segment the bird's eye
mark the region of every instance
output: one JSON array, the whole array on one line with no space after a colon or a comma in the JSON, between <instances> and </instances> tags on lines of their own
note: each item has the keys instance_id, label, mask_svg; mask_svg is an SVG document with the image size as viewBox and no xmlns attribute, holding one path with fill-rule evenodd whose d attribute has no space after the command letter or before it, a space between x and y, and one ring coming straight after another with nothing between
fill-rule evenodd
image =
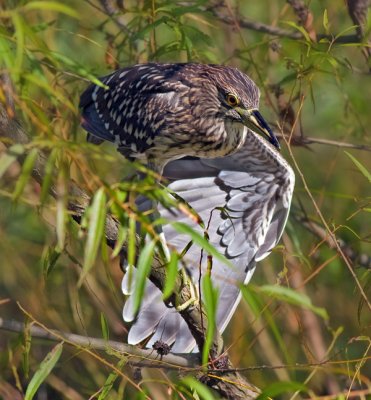
<instances>
[{"instance_id":1,"label":"bird's eye","mask_svg":"<svg viewBox=\"0 0 371 400\"><path fill-rule=\"evenodd\" d=\"M226 95L226 100L228 104L229 105L233 107L237 106L239 104L239 100L237 96L231 93Z\"/></svg>"}]
</instances>

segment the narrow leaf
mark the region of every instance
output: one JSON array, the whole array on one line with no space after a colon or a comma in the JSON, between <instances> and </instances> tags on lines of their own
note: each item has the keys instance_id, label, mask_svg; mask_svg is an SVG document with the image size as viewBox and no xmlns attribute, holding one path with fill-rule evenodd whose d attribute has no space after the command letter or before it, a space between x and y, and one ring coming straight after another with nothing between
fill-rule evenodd
<instances>
[{"instance_id":1,"label":"narrow leaf","mask_svg":"<svg viewBox=\"0 0 371 400\"><path fill-rule=\"evenodd\" d=\"M192 376L188 376L184 378L183 378L181 382L187 386L192 390L196 392L200 399L205 400L215 400L214 394L211 392L209 388L193 377Z\"/></svg>"},{"instance_id":2,"label":"narrow leaf","mask_svg":"<svg viewBox=\"0 0 371 400\"><path fill-rule=\"evenodd\" d=\"M218 297L218 293L217 289L213 287L211 278L210 274L206 274L202 280L202 292L203 296L202 300L205 307L208 322L207 326L205 343L203 349L202 358L202 362L205 366L208 362L208 357L209 353L214 337L216 326L216 313Z\"/></svg>"},{"instance_id":3,"label":"narrow leaf","mask_svg":"<svg viewBox=\"0 0 371 400\"><path fill-rule=\"evenodd\" d=\"M45 358L41 363L39 367L31 379L28 385L24 399L25 400L32 400L40 386L45 380L52 370L58 361L62 353L63 343L59 343L49 352Z\"/></svg>"},{"instance_id":4,"label":"narrow leaf","mask_svg":"<svg viewBox=\"0 0 371 400\"><path fill-rule=\"evenodd\" d=\"M101 392L98 398L98 400L102 400L106 399L107 396L111 390L118 376L118 372L114 371L109 374L109 375L105 382ZM117 364L116 368L120 370L126 363L126 358L122 358Z\"/></svg>"},{"instance_id":5,"label":"narrow leaf","mask_svg":"<svg viewBox=\"0 0 371 400\"><path fill-rule=\"evenodd\" d=\"M79 14L74 10L70 7L61 3L62 2L48 1L31 1L29 2L23 6L23 9L27 11L30 10L38 10L38 11L42 10L55 11L60 13L65 14L74 18L79 18Z\"/></svg>"},{"instance_id":6,"label":"narrow leaf","mask_svg":"<svg viewBox=\"0 0 371 400\"><path fill-rule=\"evenodd\" d=\"M59 151L60 150L56 148L51 151L51 152L45 165L44 172L44 176L41 189L40 200L41 204L44 205L48 195L49 195L49 190L51 186L52 179L55 166L56 159Z\"/></svg>"},{"instance_id":7,"label":"narrow leaf","mask_svg":"<svg viewBox=\"0 0 371 400\"><path fill-rule=\"evenodd\" d=\"M82 281L86 275L92 267L95 261L105 228L106 206L106 198L105 191L104 187L100 187L94 196L91 206L89 208L89 214L88 235L84 254L84 258L83 271L79 281L79 285L81 285Z\"/></svg>"},{"instance_id":8,"label":"narrow leaf","mask_svg":"<svg viewBox=\"0 0 371 400\"><path fill-rule=\"evenodd\" d=\"M38 149L34 148L29 152L24 162L22 167L22 171L17 181L14 192L13 193L13 199L14 201L18 200L20 196L21 196L26 185L29 180L32 170L38 156Z\"/></svg>"},{"instance_id":9,"label":"narrow leaf","mask_svg":"<svg viewBox=\"0 0 371 400\"><path fill-rule=\"evenodd\" d=\"M154 251L156 244L153 240L145 244L139 256L137 267L137 271L135 285L133 295L133 309L134 313L137 313L140 307L142 300L148 275L149 275L152 263Z\"/></svg>"},{"instance_id":10,"label":"narrow leaf","mask_svg":"<svg viewBox=\"0 0 371 400\"><path fill-rule=\"evenodd\" d=\"M211 255L225 264L231 268L235 268L233 264L226 257L216 250L214 246L212 245L199 233L186 224L180 222L171 223L176 231L189 235L193 242L197 244L201 247Z\"/></svg>"},{"instance_id":11,"label":"narrow leaf","mask_svg":"<svg viewBox=\"0 0 371 400\"><path fill-rule=\"evenodd\" d=\"M108 323L105 317L105 316L101 311L100 315L100 319L102 332L103 337L105 340L109 340L109 328Z\"/></svg>"},{"instance_id":12,"label":"narrow leaf","mask_svg":"<svg viewBox=\"0 0 371 400\"><path fill-rule=\"evenodd\" d=\"M10 147L7 152L5 152L1 155L0 162L0 179L8 169L12 164L12 163L16 161L18 157L24 153L24 148L21 144L17 144Z\"/></svg>"},{"instance_id":13,"label":"narrow leaf","mask_svg":"<svg viewBox=\"0 0 371 400\"><path fill-rule=\"evenodd\" d=\"M330 32L329 29L330 27L328 18L328 14L327 9L325 9L323 15L323 26L325 30L325 32L328 36Z\"/></svg>"},{"instance_id":14,"label":"narrow leaf","mask_svg":"<svg viewBox=\"0 0 371 400\"><path fill-rule=\"evenodd\" d=\"M163 292L163 299L166 300L173 292L173 290L176 279L178 272L178 267L179 257L177 253L173 252L172 252L170 256L170 260L166 268L166 278L164 287Z\"/></svg>"},{"instance_id":15,"label":"narrow leaf","mask_svg":"<svg viewBox=\"0 0 371 400\"><path fill-rule=\"evenodd\" d=\"M67 203L66 178L65 169L61 168L59 172L58 177L57 189L58 195L56 205L56 221L57 245L57 249L60 253L64 249L65 239L66 234L67 212L66 201Z\"/></svg>"},{"instance_id":16,"label":"narrow leaf","mask_svg":"<svg viewBox=\"0 0 371 400\"><path fill-rule=\"evenodd\" d=\"M307 388L304 384L297 382L291 381L286 382L276 382L270 385L262 391L262 393L255 400L264 400L274 398L281 394L288 393L294 393L298 391L307 392Z\"/></svg>"},{"instance_id":17,"label":"narrow leaf","mask_svg":"<svg viewBox=\"0 0 371 400\"><path fill-rule=\"evenodd\" d=\"M127 237L127 233L128 233L127 227L124 226L120 224L119 227L118 231L118 235L117 239L115 243L115 246L110 257L113 258L117 257L122 249L124 243Z\"/></svg>"},{"instance_id":18,"label":"narrow leaf","mask_svg":"<svg viewBox=\"0 0 371 400\"><path fill-rule=\"evenodd\" d=\"M290 304L303 307L312 311L324 319L328 319L328 315L326 310L324 308L316 307L311 303L311 299L306 295L302 293L296 291L290 288L276 285L263 285L256 290L263 293L269 296L283 301Z\"/></svg>"},{"instance_id":19,"label":"narrow leaf","mask_svg":"<svg viewBox=\"0 0 371 400\"><path fill-rule=\"evenodd\" d=\"M371 184L371 173L351 154L346 151L345 152L345 153L352 161L357 167L360 171L366 178Z\"/></svg>"}]
</instances>

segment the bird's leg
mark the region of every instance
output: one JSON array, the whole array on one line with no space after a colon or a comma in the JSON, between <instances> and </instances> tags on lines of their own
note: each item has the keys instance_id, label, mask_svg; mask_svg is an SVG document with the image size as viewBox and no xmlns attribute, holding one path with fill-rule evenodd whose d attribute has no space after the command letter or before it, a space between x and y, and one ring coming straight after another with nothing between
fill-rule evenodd
<instances>
[{"instance_id":1,"label":"bird's leg","mask_svg":"<svg viewBox=\"0 0 371 400\"><path fill-rule=\"evenodd\" d=\"M189 287L190 294L190 298L188 300L181 304L176 304L175 307L176 311L180 312L185 310L190 307L195 305L198 304L199 300L198 292L191 278L186 271L185 268L181 268L179 272L180 272L182 281L182 287L187 286Z\"/></svg>"}]
</instances>

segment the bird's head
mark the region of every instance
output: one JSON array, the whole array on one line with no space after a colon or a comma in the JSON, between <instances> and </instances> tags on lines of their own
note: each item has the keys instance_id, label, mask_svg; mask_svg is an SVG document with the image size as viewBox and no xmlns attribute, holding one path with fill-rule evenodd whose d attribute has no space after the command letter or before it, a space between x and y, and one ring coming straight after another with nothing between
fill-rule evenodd
<instances>
[{"instance_id":1,"label":"bird's head","mask_svg":"<svg viewBox=\"0 0 371 400\"><path fill-rule=\"evenodd\" d=\"M279 142L271 129L258 110L260 93L254 82L247 76L237 69L228 67L223 67L217 66L216 72L213 76L213 80L217 90L218 101L220 105L219 112L223 118L242 124L254 132L260 134L279 150L280 148Z\"/></svg>"}]
</instances>

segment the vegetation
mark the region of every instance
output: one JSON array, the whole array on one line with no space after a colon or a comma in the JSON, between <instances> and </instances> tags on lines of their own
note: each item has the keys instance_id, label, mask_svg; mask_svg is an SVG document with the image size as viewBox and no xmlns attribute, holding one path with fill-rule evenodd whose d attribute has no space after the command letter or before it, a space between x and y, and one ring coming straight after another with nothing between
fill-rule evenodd
<instances>
[{"instance_id":1,"label":"vegetation","mask_svg":"<svg viewBox=\"0 0 371 400\"><path fill-rule=\"evenodd\" d=\"M129 365L133 355L121 354L109 346L109 341L125 342L126 328L121 318L123 298L120 288L122 276L118 257L123 244L131 261L141 252L138 261L145 277L154 256L154 241L138 252L134 231L136 219L145 222L152 239L156 235L147 216L136 212L133 199L140 192L162 202L172 201L151 175L141 183L124 179L133 168L108 144L97 146L85 142L85 134L79 125L78 98L89 82L121 66L150 61L190 61L234 65L249 74L261 87L261 112L281 136L282 152L296 172L297 180L292 210L283 240L270 257L259 264L251 284L243 289L243 299L223 338L234 366L264 393L258 398L317 399L365 398L371 394L370 347L370 199L370 65L366 1L275 1L131 0L39 1L7 0L0 5L0 137L0 252L2 263L0 271L0 399L108 399L135 398L211 399L219 394L196 379L200 373L179 366L181 374L157 368L139 370ZM113 215L120 225L116 244L104 233L106 215ZM103 339L99 346L94 342L80 343L62 332ZM41 339L36 327L47 329L57 343ZM167 294L171 293L173 283L167 283ZM28 133L28 143L18 133ZM172 265L179 259L173 254ZM149 351L148 358L157 356Z\"/></svg>"}]
</instances>

